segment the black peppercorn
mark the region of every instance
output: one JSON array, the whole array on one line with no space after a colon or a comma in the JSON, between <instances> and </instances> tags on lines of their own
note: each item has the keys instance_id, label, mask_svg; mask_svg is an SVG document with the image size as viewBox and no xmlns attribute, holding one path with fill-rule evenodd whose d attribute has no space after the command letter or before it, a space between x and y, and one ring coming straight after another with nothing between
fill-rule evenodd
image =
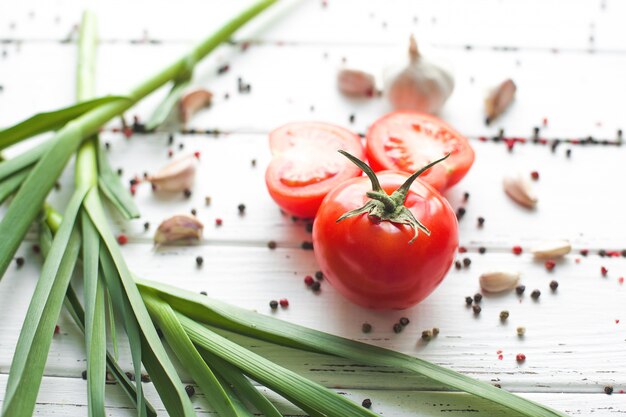
<instances>
[{"instance_id":1,"label":"black peppercorn","mask_svg":"<svg viewBox=\"0 0 626 417\"><path fill-rule=\"evenodd\" d=\"M363 323L361 329L363 333L370 333L372 330L372 325L368 323Z\"/></svg>"},{"instance_id":2,"label":"black peppercorn","mask_svg":"<svg viewBox=\"0 0 626 417\"><path fill-rule=\"evenodd\" d=\"M203 265L203 257L201 256L197 256L195 260L198 267L199 267Z\"/></svg>"},{"instance_id":3,"label":"black peppercorn","mask_svg":"<svg viewBox=\"0 0 626 417\"><path fill-rule=\"evenodd\" d=\"M315 281L311 286L311 289L316 292L320 291L321 287L321 285L319 281Z\"/></svg>"},{"instance_id":4,"label":"black peppercorn","mask_svg":"<svg viewBox=\"0 0 626 417\"><path fill-rule=\"evenodd\" d=\"M515 289L515 290L518 295L522 295L523 294L525 290L525 286L523 285L518 285Z\"/></svg>"},{"instance_id":5,"label":"black peppercorn","mask_svg":"<svg viewBox=\"0 0 626 417\"><path fill-rule=\"evenodd\" d=\"M471 264L471 259L466 257L466 258L463 259L463 263L464 267L468 268Z\"/></svg>"},{"instance_id":6,"label":"black peppercorn","mask_svg":"<svg viewBox=\"0 0 626 417\"><path fill-rule=\"evenodd\" d=\"M480 306L476 304L475 303L472 307L472 309L475 315L476 315L480 314L481 310L482 310Z\"/></svg>"},{"instance_id":7,"label":"black peppercorn","mask_svg":"<svg viewBox=\"0 0 626 417\"><path fill-rule=\"evenodd\" d=\"M269 303L270 308L273 310L277 309L278 305L278 301L274 300L271 300Z\"/></svg>"},{"instance_id":8,"label":"black peppercorn","mask_svg":"<svg viewBox=\"0 0 626 417\"><path fill-rule=\"evenodd\" d=\"M407 326L410 322L410 320L406 317L402 317L399 321L399 323L403 326Z\"/></svg>"},{"instance_id":9,"label":"black peppercorn","mask_svg":"<svg viewBox=\"0 0 626 417\"><path fill-rule=\"evenodd\" d=\"M396 334L401 332L403 328L401 324L399 323L395 323L393 327L393 330Z\"/></svg>"},{"instance_id":10,"label":"black peppercorn","mask_svg":"<svg viewBox=\"0 0 626 417\"><path fill-rule=\"evenodd\" d=\"M191 385L186 385L185 387L185 391L188 396L191 397L195 394L195 388Z\"/></svg>"},{"instance_id":11,"label":"black peppercorn","mask_svg":"<svg viewBox=\"0 0 626 417\"><path fill-rule=\"evenodd\" d=\"M315 274L315 278L318 280L322 280L324 279L324 275L322 271L316 271Z\"/></svg>"},{"instance_id":12,"label":"black peppercorn","mask_svg":"<svg viewBox=\"0 0 626 417\"><path fill-rule=\"evenodd\" d=\"M558 288L559 285L557 281L556 280L552 280L549 285L553 292L554 291Z\"/></svg>"},{"instance_id":13,"label":"black peppercorn","mask_svg":"<svg viewBox=\"0 0 626 417\"><path fill-rule=\"evenodd\" d=\"M468 306L473 304L473 298L471 296L467 296L465 299L465 301Z\"/></svg>"},{"instance_id":14,"label":"black peppercorn","mask_svg":"<svg viewBox=\"0 0 626 417\"><path fill-rule=\"evenodd\" d=\"M532 290L531 297L536 300L540 297L541 293L538 289Z\"/></svg>"},{"instance_id":15,"label":"black peppercorn","mask_svg":"<svg viewBox=\"0 0 626 417\"><path fill-rule=\"evenodd\" d=\"M483 297L482 294L478 293L476 293L473 297L474 302L476 303L480 303Z\"/></svg>"},{"instance_id":16,"label":"black peppercorn","mask_svg":"<svg viewBox=\"0 0 626 417\"><path fill-rule=\"evenodd\" d=\"M369 409L370 407L371 409L372 402L369 398L362 400L362 406Z\"/></svg>"}]
</instances>

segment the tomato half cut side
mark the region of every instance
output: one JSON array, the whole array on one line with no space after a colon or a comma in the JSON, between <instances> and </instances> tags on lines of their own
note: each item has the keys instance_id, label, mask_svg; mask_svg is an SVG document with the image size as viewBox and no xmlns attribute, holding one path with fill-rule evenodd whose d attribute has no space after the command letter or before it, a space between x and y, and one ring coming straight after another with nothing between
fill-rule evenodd
<instances>
[{"instance_id":1,"label":"tomato half cut side","mask_svg":"<svg viewBox=\"0 0 626 417\"><path fill-rule=\"evenodd\" d=\"M377 120L368 130L366 137L366 152L370 165L375 171L388 170L399 170L411 174L421 167L449 153L450 157L423 174L420 178L442 192L459 182L467 173L474 161L474 152L467 138L443 121L431 115L416 112L401 111L388 114Z\"/></svg>"},{"instance_id":2,"label":"tomato half cut side","mask_svg":"<svg viewBox=\"0 0 626 417\"><path fill-rule=\"evenodd\" d=\"M337 185L347 179L361 175L361 170L336 151L341 149L364 158L364 150L358 135L339 126L320 122L296 122L279 127L270 133L269 140L273 158L266 171L265 181L270 195L283 210L293 215L303 218L313 218L326 194Z\"/></svg>"}]
</instances>

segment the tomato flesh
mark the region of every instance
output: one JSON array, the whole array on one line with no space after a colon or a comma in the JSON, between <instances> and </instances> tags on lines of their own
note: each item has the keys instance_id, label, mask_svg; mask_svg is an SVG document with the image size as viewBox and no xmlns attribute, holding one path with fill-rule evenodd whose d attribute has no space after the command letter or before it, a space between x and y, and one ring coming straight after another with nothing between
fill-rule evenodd
<instances>
[{"instance_id":1,"label":"tomato flesh","mask_svg":"<svg viewBox=\"0 0 626 417\"><path fill-rule=\"evenodd\" d=\"M409 243L414 231L408 226L387 221L377 221L364 214L348 218L336 224L337 219L346 212L362 206L369 198L364 194L372 189L368 178L361 177L344 182L329 193L324 200L315 219L313 230L313 238L316 259L322 271L334 288L351 301L366 308L379 309L405 309L423 300L438 286L452 265L458 243L458 227L456 217L448 202L431 186L418 180L414 182L404 204L430 231L430 236L420 231L414 243ZM407 175L399 172L382 172L378 176L383 188L389 195L406 180Z\"/></svg>"},{"instance_id":2,"label":"tomato flesh","mask_svg":"<svg viewBox=\"0 0 626 417\"><path fill-rule=\"evenodd\" d=\"M270 133L270 148L274 156L266 171L266 185L271 196L282 209L295 216L306 218L314 217L324 197L334 186L347 179L360 175L361 171L337 151L341 148L363 159L364 151L359 136L343 128L331 124L314 122L289 123Z\"/></svg>"},{"instance_id":3,"label":"tomato flesh","mask_svg":"<svg viewBox=\"0 0 626 417\"><path fill-rule=\"evenodd\" d=\"M431 115L413 112L404 111L391 113L376 121L368 130L366 149L369 162L375 171L386 170L399 170L409 173L413 173L425 165L449 153L450 157L432 168L420 177L440 191L444 191L462 179L470 168L474 160L474 153L467 139L441 120Z\"/></svg>"}]
</instances>

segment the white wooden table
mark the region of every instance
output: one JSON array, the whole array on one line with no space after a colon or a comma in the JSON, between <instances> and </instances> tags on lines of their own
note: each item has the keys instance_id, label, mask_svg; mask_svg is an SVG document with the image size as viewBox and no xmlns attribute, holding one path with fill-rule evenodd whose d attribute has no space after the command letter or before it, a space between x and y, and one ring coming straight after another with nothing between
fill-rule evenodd
<instances>
[{"instance_id":1,"label":"white wooden table","mask_svg":"<svg viewBox=\"0 0 626 417\"><path fill-rule=\"evenodd\" d=\"M550 139L596 138L615 140L617 130L625 126L623 99L626 93L626 3L613 0L577 1L433 1L327 1L284 2L238 33L234 44L222 47L196 70L196 82L217 94L213 108L198 115L189 126L200 133L177 132L170 147L167 134L136 135L129 140L107 129L101 137L110 143L112 165L122 168L125 181L168 163L168 149L176 155L201 151L198 179L191 198L155 196L147 185L139 187L136 197L143 218L126 224L114 219L116 228L131 238L123 250L132 269L140 276L170 283L303 325L416 355L577 416L612 416L626 414L626 286L618 279L626 274L626 257L599 257L599 250L620 251L626 248L624 182L626 178L625 147L562 144L552 153L550 147L527 142L508 152L505 144L478 140L505 130L505 136L532 138L533 126L541 126L540 137ZM326 282L318 295L306 289L302 278L318 269L312 252L300 249L301 242L312 239L305 224L282 215L266 192L263 172L269 160L267 131L293 120L319 120L337 123L358 132L390 109L383 98L355 103L340 96L333 81L343 58L350 64L379 72L387 62L403 59L405 41L412 31L423 47L448 60L455 67L456 89L441 116L471 138L477 161L467 177L447 195L454 208L464 206L468 212L460 222L460 241L472 263L468 269L451 270L441 286L421 304L404 312L371 312L349 304ZM74 95L75 31L83 6L96 10L102 42L99 50L98 89L101 94L120 93L179 54L247 3L243 1L112 1L95 4L65 0L45 1L0 2L0 127L11 124L33 113L72 103ZM389 416L422 416L503 416L497 407L462 394L446 392L428 380L326 357L274 349L258 342L253 349L359 401L371 397L374 411ZM38 416L87 416L84 348L81 334L64 312L52 345L39 398ZM17 252L28 260L22 269L11 268L0 284L0 394L1 398L19 331L41 264L27 243ZM156 248L151 244L154 227L168 215L188 212L194 207L207 228L200 245ZM478 318L465 306L464 297L478 292L478 275L484 271L503 267L521 271L527 294L485 297ZM518 97L512 108L490 128L483 125L482 100L489 87L509 76L518 84ZM533 213L518 207L502 193L502 176L514 170L527 175L537 169L541 179L534 184L541 202ZM534 242L550 238L569 238L575 249L550 273L527 252ZM109 416L133 416L129 403L117 385L108 385ZM60 209L70 193L71 166L59 191L53 191L49 200ZM159 92L130 112L145 119L164 92ZM420 341L421 330L439 326L441 335L427 343ZM393 334L392 325L403 315L412 321L402 334ZM290 308L271 312L268 301L288 297ZM200 415L211 414L203 395L192 398ZM144 384L156 409L164 410L151 384ZM237 93L238 76L253 87L249 94ZM277 400L286 414L300 416L301 412ZM122 348L119 361L129 369L130 355ZM362 322L372 323L373 333L361 334ZM504 308L512 314L504 325L498 318ZM510 252L515 244L526 250L520 257ZM230 71L217 76L217 67L229 63ZM542 294L537 302L528 295L536 287ZM527 327L523 339L515 335L517 326ZM556 293L548 288L552 278L560 283ZM522 365L515 361L517 352L528 357ZM486 219L483 229L475 225L479 215ZM204 256L203 268L196 267L195 257ZM245 216L238 215L238 204L246 204ZM267 248L270 239L279 243L275 251ZM466 190L472 195L466 204L461 199ZM608 385L615 387L613 395L603 393ZM602 265L609 269L606 278L599 273ZM223 226L215 228L215 218L223 219ZM201 133L217 129L220 135ZM241 44L252 43L244 53Z\"/></svg>"}]
</instances>

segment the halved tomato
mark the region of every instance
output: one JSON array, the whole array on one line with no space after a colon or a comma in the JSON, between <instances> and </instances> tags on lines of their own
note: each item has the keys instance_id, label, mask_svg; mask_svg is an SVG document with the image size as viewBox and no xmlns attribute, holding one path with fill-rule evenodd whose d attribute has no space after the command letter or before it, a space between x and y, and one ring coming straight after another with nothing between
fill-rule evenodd
<instances>
[{"instance_id":1,"label":"halved tomato","mask_svg":"<svg viewBox=\"0 0 626 417\"><path fill-rule=\"evenodd\" d=\"M265 178L267 187L272 198L284 210L293 215L304 218L313 218L326 194L337 185L347 179L361 175L361 170L336 151L342 149L360 158L364 158L364 152L360 137L356 134L336 125L319 122L296 122L287 124L272 131L269 137L271 150L274 157L268 166Z\"/></svg>"},{"instance_id":2,"label":"halved tomato","mask_svg":"<svg viewBox=\"0 0 626 417\"><path fill-rule=\"evenodd\" d=\"M398 170L411 173L450 152L450 157L438 164L422 175L420 179L430 184L442 193L464 177L474 162L474 152L466 137L441 120L431 115L408 111L398 111L386 115L376 121L368 130L366 137L366 152L370 165L375 171L388 170Z\"/></svg>"}]
</instances>

